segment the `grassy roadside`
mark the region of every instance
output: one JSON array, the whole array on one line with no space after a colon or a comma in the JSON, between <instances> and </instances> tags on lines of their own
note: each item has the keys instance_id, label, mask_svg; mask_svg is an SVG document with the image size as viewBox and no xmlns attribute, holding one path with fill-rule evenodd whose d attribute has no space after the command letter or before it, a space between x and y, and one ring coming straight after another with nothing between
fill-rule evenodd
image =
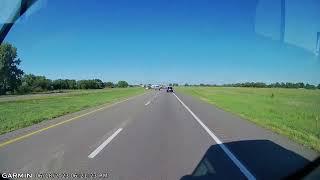
<instances>
[{"instance_id":1,"label":"grassy roadside","mask_svg":"<svg viewBox=\"0 0 320 180\"><path fill-rule=\"evenodd\" d=\"M231 112L251 121L266 128L270 129L280 134L284 135L297 142L320 152L320 90L291 89L269 88L239 88L217 87L178 87L177 91L191 95L225 110Z\"/></svg>"},{"instance_id":2,"label":"grassy roadside","mask_svg":"<svg viewBox=\"0 0 320 180\"><path fill-rule=\"evenodd\" d=\"M2 134L38 123L42 121L54 118L68 113L74 112L85 109L91 107L97 106L102 104L115 102L128 97L136 95L141 94L146 91L142 88L115 88L113 89L105 89L97 91L89 92L91 91L85 91L82 93L68 93L61 96L43 96L32 99L10 101L6 102L0 102L0 134Z\"/></svg>"}]
</instances>

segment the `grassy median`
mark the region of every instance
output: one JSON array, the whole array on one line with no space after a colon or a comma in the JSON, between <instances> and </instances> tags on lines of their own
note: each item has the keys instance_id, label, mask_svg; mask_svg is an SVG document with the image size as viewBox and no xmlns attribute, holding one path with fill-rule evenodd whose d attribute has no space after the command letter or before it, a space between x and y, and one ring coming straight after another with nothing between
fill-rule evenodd
<instances>
[{"instance_id":1,"label":"grassy median","mask_svg":"<svg viewBox=\"0 0 320 180\"><path fill-rule=\"evenodd\" d=\"M82 93L78 91L77 93L72 93L72 92L57 96L45 96L37 97L33 99L21 100L11 100L13 101L0 102L0 135L14 130L32 125L41 122L41 121L50 119L69 113L100 105L102 104L115 102L126 98L132 96L144 93L144 88L115 88L113 89L106 89L90 91L86 90Z\"/></svg>"},{"instance_id":2,"label":"grassy median","mask_svg":"<svg viewBox=\"0 0 320 180\"><path fill-rule=\"evenodd\" d=\"M215 87L179 87L177 91L191 95L225 110L231 112L251 121L264 127L272 130L280 134L285 135L297 142L314 149L320 152L320 90L291 89L271 88L249 88Z\"/></svg>"}]
</instances>

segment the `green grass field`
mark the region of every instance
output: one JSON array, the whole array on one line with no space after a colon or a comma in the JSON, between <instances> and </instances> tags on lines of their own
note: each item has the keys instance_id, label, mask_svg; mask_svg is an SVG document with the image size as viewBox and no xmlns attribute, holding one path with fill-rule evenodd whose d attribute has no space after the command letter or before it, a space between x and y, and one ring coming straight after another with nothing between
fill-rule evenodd
<instances>
[{"instance_id":1,"label":"green grass field","mask_svg":"<svg viewBox=\"0 0 320 180\"><path fill-rule=\"evenodd\" d=\"M77 91L77 93L72 92L57 96L43 96L37 97L30 99L20 99L9 101L4 102L0 102L0 135L14 130L32 125L41 122L41 121L50 119L69 113L100 105L102 104L115 102L126 98L132 96L136 95L141 94L146 91L142 88L115 88L113 89L107 89L90 91L86 90L82 92Z\"/></svg>"},{"instance_id":2,"label":"green grass field","mask_svg":"<svg viewBox=\"0 0 320 180\"><path fill-rule=\"evenodd\" d=\"M286 136L299 143L312 148L319 152L320 152L320 90L291 89L271 88L243 88L221 87L180 87L175 90L197 97L202 100L215 105L220 108L238 115L264 127Z\"/></svg>"}]
</instances>

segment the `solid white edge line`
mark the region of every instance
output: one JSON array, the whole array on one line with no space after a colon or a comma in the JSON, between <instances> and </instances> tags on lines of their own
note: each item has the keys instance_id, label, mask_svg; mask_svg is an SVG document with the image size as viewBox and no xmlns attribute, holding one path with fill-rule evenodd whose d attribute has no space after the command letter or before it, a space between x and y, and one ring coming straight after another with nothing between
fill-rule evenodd
<instances>
[{"instance_id":1,"label":"solid white edge line","mask_svg":"<svg viewBox=\"0 0 320 180\"><path fill-rule=\"evenodd\" d=\"M123 128L120 128L115 132L105 141L96 149L87 157L92 158L93 158L106 146L123 130Z\"/></svg>"},{"instance_id":2,"label":"solid white edge line","mask_svg":"<svg viewBox=\"0 0 320 180\"><path fill-rule=\"evenodd\" d=\"M255 180L256 179L254 175L243 165L229 149L223 144L220 140L205 124L191 111L189 107L185 105L183 101L174 93L174 95L178 100L188 111L197 121L205 130L212 138L221 148L233 162L247 178L251 180Z\"/></svg>"}]
</instances>

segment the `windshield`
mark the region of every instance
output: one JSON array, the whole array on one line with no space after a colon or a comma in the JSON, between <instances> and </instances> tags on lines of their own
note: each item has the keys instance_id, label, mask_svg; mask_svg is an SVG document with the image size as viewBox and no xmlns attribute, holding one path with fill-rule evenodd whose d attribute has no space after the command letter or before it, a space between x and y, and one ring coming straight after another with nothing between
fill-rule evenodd
<instances>
[{"instance_id":1,"label":"windshield","mask_svg":"<svg viewBox=\"0 0 320 180\"><path fill-rule=\"evenodd\" d=\"M173 0L135 1L123 0L93 1L81 0L0 0L0 172L3 178L51 178L56 179L71 178L150 179L244 179L278 179L286 177L304 167L319 156L320 146L320 0L203 0L191 1Z\"/></svg>"}]
</instances>

